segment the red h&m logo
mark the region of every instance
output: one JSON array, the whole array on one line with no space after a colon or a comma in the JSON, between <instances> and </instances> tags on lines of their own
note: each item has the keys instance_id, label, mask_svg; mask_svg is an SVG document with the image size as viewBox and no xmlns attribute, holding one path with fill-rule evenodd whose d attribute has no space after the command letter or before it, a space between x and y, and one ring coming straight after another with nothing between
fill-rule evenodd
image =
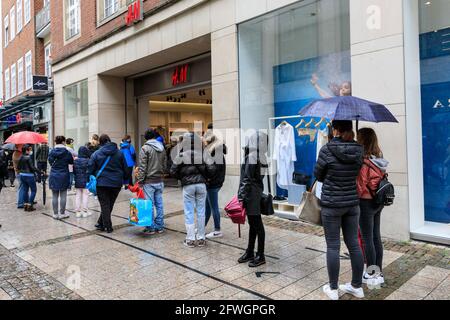
<instances>
[{"instance_id":1,"label":"red h&m logo","mask_svg":"<svg viewBox=\"0 0 450 320\"><path fill-rule=\"evenodd\" d=\"M128 7L128 12L125 19L126 19L126 23L128 26L132 25L132 24L143 20L143 0L138 0L133 3L131 3Z\"/></svg>"},{"instance_id":2,"label":"red h&m logo","mask_svg":"<svg viewBox=\"0 0 450 320\"><path fill-rule=\"evenodd\" d=\"M188 64L184 64L186 65L176 67L173 73L172 80L172 85L175 86L188 82L188 76L189 66Z\"/></svg>"}]
</instances>

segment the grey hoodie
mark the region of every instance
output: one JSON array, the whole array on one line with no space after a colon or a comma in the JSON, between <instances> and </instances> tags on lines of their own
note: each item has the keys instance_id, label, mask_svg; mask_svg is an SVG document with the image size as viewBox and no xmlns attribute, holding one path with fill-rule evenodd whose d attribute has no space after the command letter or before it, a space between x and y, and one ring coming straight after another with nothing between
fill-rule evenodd
<instances>
[{"instance_id":1,"label":"grey hoodie","mask_svg":"<svg viewBox=\"0 0 450 320\"><path fill-rule=\"evenodd\" d=\"M163 182L163 177L166 170L166 154L165 149L163 144L156 140L148 140L145 144L141 149L139 156L139 165L137 177L137 182L142 185L147 184L154 184Z\"/></svg>"},{"instance_id":2,"label":"grey hoodie","mask_svg":"<svg viewBox=\"0 0 450 320\"><path fill-rule=\"evenodd\" d=\"M370 159L371 162L376 166L384 173L388 172L387 171L388 166L390 162L382 158L378 158L374 156L373 155Z\"/></svg>"}]
</instances>

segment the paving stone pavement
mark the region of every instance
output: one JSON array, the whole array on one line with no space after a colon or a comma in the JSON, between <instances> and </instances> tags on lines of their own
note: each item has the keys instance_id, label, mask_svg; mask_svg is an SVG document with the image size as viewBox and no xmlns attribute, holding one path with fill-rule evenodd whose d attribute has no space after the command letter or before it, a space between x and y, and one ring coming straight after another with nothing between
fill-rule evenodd
<instances>
[{"instance_id":1,"label":"paving stone pavement","mask_svg":"<svg viewBox=\"0 0 450 320\"><path fill-rule=\"evenodd\" d=\"M128 199L132 196L126 191L121 192L113 213L114 234L97 233L94 226L99 213L99 204L92 196L88 203L94 214L88 218L76 219L73 214L66 221L56 221L51 218L51 207L38 204L36 213L26 213L15 208L15 191L7 188L0 195L0 222L3 226L0 231L0 300L9 299L218 299L254 299L321 300L326 299L321 289L328 279L325 256L326 247L322 228L272 217L265 217L267 264L254 270L235 262L246 248L248 227L242 226L242 238L238 237L237 227L227 219L223 219L223 238L208 242L205 248L188 249L182 245L185 233L181 193L179 189L167 188L164 196L167 228L165 234L150 236L144 235L141 229L129 226L126 221L129 209ZM381 288L374 290L365 289L366 299L376 300L383 299L450 299L450 249L446 247L414 242L400 243L385 239L384 271L387 283ZM342 245L340 282L349 281L351 277L351 268L345 246ZM74 196L72 192L69 196L68 207L69 213L74 205ZM340 299L352 299L348 295ZM39 192L37 201L41 203Z\"/></svg>"}]
</instances>

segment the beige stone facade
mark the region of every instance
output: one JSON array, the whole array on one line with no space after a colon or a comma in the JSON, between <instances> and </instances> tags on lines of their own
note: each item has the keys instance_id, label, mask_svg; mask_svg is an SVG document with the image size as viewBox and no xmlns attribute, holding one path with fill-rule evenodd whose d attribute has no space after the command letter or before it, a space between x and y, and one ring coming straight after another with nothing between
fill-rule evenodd
<instances>
[{"instance_id":1,"label":"beige stone facade","mask_svg":"<svg viewBox=\"0 0 450 320\"><path fill-rule=\"evenodd\" d=\"M89 134L104 132L110 134L113 139L119 140L126 132L137 138L143 132L139 122L139 97L133 97L133 75L186 59L207 52L211 53L211 82L213 99L213 120L216 128L240 128L238 41L238 25L242 22L297 2L292 0L184 0L175 3L169 7L150 16L140 23L130 27L60 62L53 66L55 89L55 134L63 134L65 120L63 90L68 85L87 79L89 95ZM418 52L417 0L350 0L351 55L353 95L385 103L399 120L399 124L382 124L376 125L386 158L391 161L390 176L396 187L397 197L395 205L383 212L383 235L389 237L406 241L413 234L420 238L420 229L425 227L422 168L419 65ZM227 183L220 196L224 202L237 190L239 170L237 166L229 166Z\"/></svg>"}]
</instances>

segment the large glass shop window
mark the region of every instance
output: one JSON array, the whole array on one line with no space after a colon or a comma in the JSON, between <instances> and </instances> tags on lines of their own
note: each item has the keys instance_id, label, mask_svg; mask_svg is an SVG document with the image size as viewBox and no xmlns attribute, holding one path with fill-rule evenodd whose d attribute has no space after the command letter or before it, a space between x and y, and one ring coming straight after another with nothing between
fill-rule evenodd
<instances>
[{"instance_id":1,"label":"large glass shop window","mask_svg":"<svg viewBox=\"0 0 450 320\"><path fill-rule=\"evenodd\" d=\"M430 222L449 223L450 219L450 22L449 18L450 0L436 0L430 1L420 0L420 48L421 70L422 117L423 143L423 150L425 205L425 220Z\"/></svg>"},{"instance_id":2,"label":"large glass shop window","mask_svg":"<svg viewBox=\"0 0 450 320\"><path fill-rule=\"evenodd\" d=\"M328 132L327 119L296 118L302 108L315 99L351 94L350 31L349 0L317 0L315 1L303 1L277 11L239 25L240 116L242 129L272 129L271 139L272 159L277 158L277 195L281 197L287 196L295 175L298 183L310 184L313 179L313 171L320 148L327 140Z\"/></svg>"},{"instance_id":3,"label":"large glass shop window","mask_svg":"<svg viewBox=\"0 0 450 320\"><path fill-rule=\"evenodd\" d=\"M78 147L82 146L89 141L89 134L88 91L88 84L87 80L69 86L64 88L64 99L65 121L65 134L66 138L71 138L75 140L75 145L77 151Z\"/></svg>"}]
</instances>

